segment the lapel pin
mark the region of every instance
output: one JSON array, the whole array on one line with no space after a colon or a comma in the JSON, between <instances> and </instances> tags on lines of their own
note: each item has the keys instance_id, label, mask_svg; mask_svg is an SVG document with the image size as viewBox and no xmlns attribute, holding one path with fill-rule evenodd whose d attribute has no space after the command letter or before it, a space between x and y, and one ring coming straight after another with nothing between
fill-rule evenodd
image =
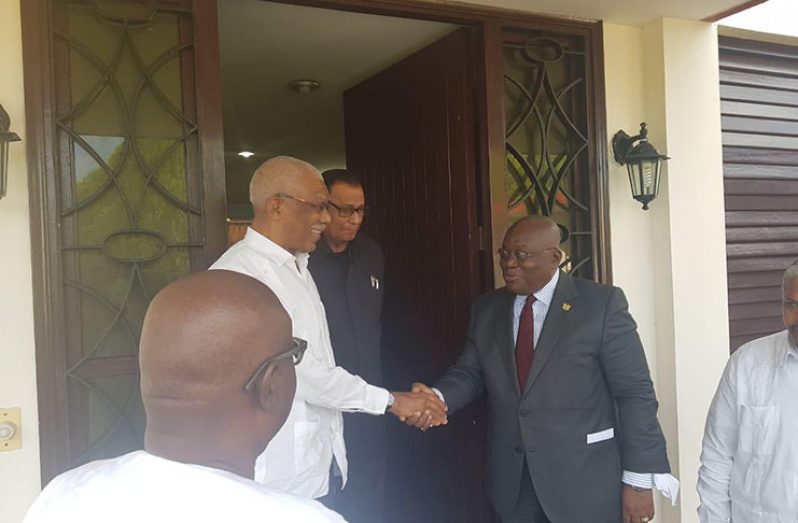
<instances>
[{"instance_id":1,"label":"lapel pin","mask_svg":"<svg viewBox=\"0 0 798 523\"><path fill-rule=\"evenodd\" d=\"M571 305L568 303L564 303L562 306L562 310L564 311L568 311L571 309Z\"/></svg>"}]
</instances>

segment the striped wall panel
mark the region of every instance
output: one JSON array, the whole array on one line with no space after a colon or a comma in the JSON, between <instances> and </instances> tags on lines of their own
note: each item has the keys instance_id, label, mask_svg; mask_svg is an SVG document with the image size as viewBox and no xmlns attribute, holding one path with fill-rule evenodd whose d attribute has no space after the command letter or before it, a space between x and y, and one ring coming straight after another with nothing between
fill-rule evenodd
<instances>
[{"instance_id":1,"label":"striped wall panel","mask_svg":"<svg viewBox=\"0 0 798 523\"><path fill-rule=\"evenodd\" d=\"M730 345L732 352L745 342L782 329L780 280L785 267L798 256L798 47L724 37L719 37L720 85L722 120L730 333Z\"/></svg>"}]
</instances>

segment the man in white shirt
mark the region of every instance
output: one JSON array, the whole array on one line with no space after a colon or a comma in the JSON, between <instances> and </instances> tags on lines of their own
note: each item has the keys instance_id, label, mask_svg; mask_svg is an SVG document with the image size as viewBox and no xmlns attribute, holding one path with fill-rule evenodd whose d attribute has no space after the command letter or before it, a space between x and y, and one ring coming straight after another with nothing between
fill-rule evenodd
<instances>
[{"instance_id":1,"label":"man in white shirt","mask_svg":"<svg viewBox=\"0 0 798 523\"><path fill-rule=\"evenodd\" d=\"M381 415L389 411L404 421L407 417L422 415L432 425L445 423L445 406L435 398L420 393L392 392L369 384L335 364L324 308L308 267L308 252L313 251L330 219L328 209L329 193L319 172L308 163L289 157L276 157L267 161L256 170L250 185L250 198L254 211L254 220L244 239L231 247L211 268L232 270L252 276L271 288L292 318L294 336L308 340L308 350L297 370L297 390L288 420L256 464L256 480L283 491L311 498L327 495L333 458L346 485L347 463L343 432L342 411Z\"/></svg>"},{"instance_id":2,"label":"man in white shirt","mask_svg":"<svg viewBox=\"0 0 798 523\"><path fill-rule=\"evenodd\" d=\"M738 349L729 360L712 403L706 423L699 473L698 490L701 502L698 511L701 523L798 523L798 359L798 259L789 266L783 276L782 287L783 294L782 315L786 330L749 342Z\"/></svg>"},{"instance_id":3,"label":"man in white shirt","mask_svg":"<svg viewBox=\"0 0 798 523\"><path fill-rule=\"evenodd\" d=\"M106 523L110 521L126 523L186 521L203 523L269 521L294 521L324 523L344 522L341 517L315 502L276 491L253 481L255 460L287 418L296 385L294 365L302 359L305 343L292 337L289 317L269 288L246 276L227 271L200 272L167 286L153 299L145 319L140 342L141 391L147 418L145 449L112 459L93 462L56 477L35 500L24 523Z\"/></svg>"}]
</instances>

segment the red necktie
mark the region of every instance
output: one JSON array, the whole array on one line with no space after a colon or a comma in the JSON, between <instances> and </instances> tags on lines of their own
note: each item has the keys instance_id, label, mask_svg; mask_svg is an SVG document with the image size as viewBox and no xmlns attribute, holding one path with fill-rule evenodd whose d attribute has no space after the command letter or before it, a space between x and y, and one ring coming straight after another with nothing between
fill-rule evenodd
<instances>
[{"instance_id":1,"label":"red necktie","mask_svg":"<svg viewBox=\"0 0 798 523\"><path fill-rule=\"evenodd\" d=\"M528 374L531 367L534 355L534 318L532 306L535 300L534 294L530 294L525 301L524 306L520 315L518 331L516 341L516 349L515 354L519 385L522 392L524 391Z\"/></svg>"}]
</instances>

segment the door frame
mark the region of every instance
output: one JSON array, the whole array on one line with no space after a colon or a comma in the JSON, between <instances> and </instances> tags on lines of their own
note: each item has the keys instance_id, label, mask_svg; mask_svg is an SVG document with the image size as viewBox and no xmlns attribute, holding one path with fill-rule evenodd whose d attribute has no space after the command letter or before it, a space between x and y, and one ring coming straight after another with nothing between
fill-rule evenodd
<instances>
[{"instance_id":1,"label":"door frame","mask_svg":"<svg viewBox=\"0 0 798 523\"><path fill-rule=\"evenodd\" d=\"M503 30L508 29L545 30L560 31L584 36L590 50L586 71L589 87L587 91L588 111L588 134L595 146L588 148L588 162L595 167L595 176L590 176L591 190L597 196L594 217L594 249L599 255L595 265L595 277L599 282L612 284L609 217L608 145L605 93L603 26L601 21L567 19L515 10L475 5L455 5L407 0L262 0L272 2L378 15L434 21L468 26L477 32L477 44L473 61L475 65L476 105L477 194L478 204L477 215L480 237L482 291L494 289L494 252L499 248L508 224L503 220L493 219L491 201L507 201L503 174L506 168L504 93L502 70Z\"/></svg>"},{"instance_id":2,"label":"door frame","mask_svg":"<svg viewBox=\"0 0 798 523\"><path fill-rule=\"evenodd\" d=\"M67 383L63 372L66 354L65 346L66 328L62 310L64 297L62 282L63 269L60 253L58 227L56 171L55 100L54 78L56 73L50 27L49 0L19 0L21 10L28 174L35 346L39 420L40 465L42 486L69 466L69 432L67 414ZM205 224L205 245L200 255L206 267L216 259L225 249L225 197L221 81L216 0L196 0L194 4L195 86L199 149L199 168L203 171L202 195ZM186 0L158 0L163 4L181 5Z\"/></svg>"},{"instance_id":3,"label":"door frame","mask_svg":"<svg viewBox=\"0 0 798 523\"><path fill-rule=\"evenodd\" d=\"M493 289L493 252L501 241L506 224L496 222L491 215L491 196L504 197L504 183L491 184L491 180L503 180L505 165L504 120L502 66L502 32L504 28L560 30L584 36L591 50L587 71L590 81L588 92L588 133L595 145L589 149L589 160L596 172L591 178L597 198L594 241L600 254L596 269L597 278L604 283L611 283L610 242L608 207L608 169L602 22L578 21L490 7L425 3L408 0L268 0L276 2L338 10L460 24L474 29L480 37L474 58L476 91L478 222L480 226L481 259L483 290ZM56 205L55 178L55 138L52 132L54 111L52 43L49 32L48 0L20 0L22 27L32 264L41 470L43 484L64 469L68 442L66 410L59 407L66 397L66 385L58 370L64 367L64 324L56 303L63 303L63 290L55 283L61 281L62 270L57 240L58 216L50 211ZM204 200L207 238L204 253L206 262L211 262L225 247L225 194L218 30L216 19L216 0L195 0L197 114L201 147L200 156L204 172Z\"/></svg>"}]
</instances>

